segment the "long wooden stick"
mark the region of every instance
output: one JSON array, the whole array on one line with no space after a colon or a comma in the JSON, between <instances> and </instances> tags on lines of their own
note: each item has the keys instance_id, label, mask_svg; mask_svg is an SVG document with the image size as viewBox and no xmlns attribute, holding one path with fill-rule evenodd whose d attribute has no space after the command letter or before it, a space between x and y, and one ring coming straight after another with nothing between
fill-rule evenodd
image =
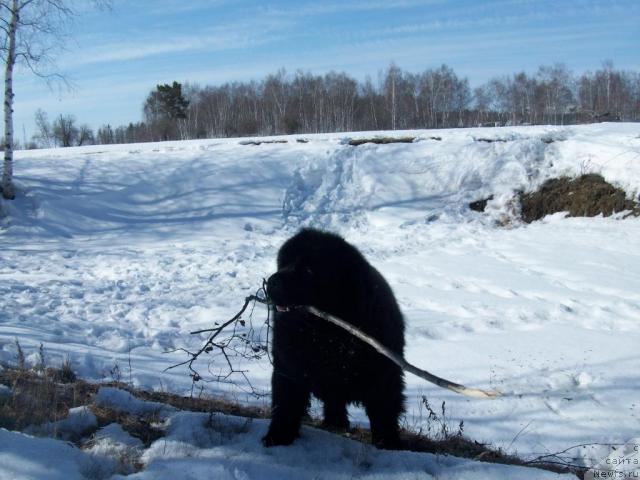
<instances>
[{"instance_id":1,"label":"long wooden stick","mask_svg":"<svg viewBox=\"0 0 640 480\"><path fill-rule=\"evenodd\" d=\"M447 380L434 375L407 362L400 356L386 347L376 340L350 324L335 316L320 310L312 306L304 306L299 308L301 308L316 316L326 320L335 325L339 326L376 349L379 353L387 357L401 368L440 387L453 391L460 394L475 398L492 399L499 397L501 393L497 391L487 391L479 389L470 388Z\"/></svg>"}]
</instances>

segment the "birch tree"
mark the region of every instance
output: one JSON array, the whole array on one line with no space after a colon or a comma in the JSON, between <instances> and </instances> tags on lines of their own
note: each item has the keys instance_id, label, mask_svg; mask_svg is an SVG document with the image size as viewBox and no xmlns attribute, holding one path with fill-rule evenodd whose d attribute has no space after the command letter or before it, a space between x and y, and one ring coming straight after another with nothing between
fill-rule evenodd
<instances>
[{"instance_id":1,"label":"birch tree","mask_svg":"<svg viewBox=\"0 0 640 480\"><path fill-rule=\"evenodd\" d=\"M13 182L13 108L14 98L13 85L14 69L17 64L22 64L39 77L49 79L64 79L61 75L54 73L53 55L63 47L67 29L76 12L75 8L87 3L80 0L0 0L0 57L4 63L5 70L4 85L4 158L2 179L0 189L5 199L15 199L15 190ZM109 5L109 0L93 0L94 5L102 7Z\"/></svg>"},{"instance_id":2,"label":"birch tree","mask_svg":"<svg viewBox=\"0 0 640 480\"><path fill-rule=\"evenodd\" d=\"M397 125L397 119L398 101L397 103L398 84L401 80L402 76L402 70L393 63L387 69L385 76L383 89L387 100L391 123L391 129L396 131Z\"/></svg>"},{"instance_id":3,"label":"birch tree","mask_svg":"<svg viewBox=\"0 0 640 480\"><path fill-rule=\"evenodd\" d=\"M41 147L48 148L54 146L54 141L53 137L52 126L48 119L48 114L44 111L42 109L38 109L35 114L36 134L34 135L34 139L37 140Z\"/></svg>"}]
</instances>

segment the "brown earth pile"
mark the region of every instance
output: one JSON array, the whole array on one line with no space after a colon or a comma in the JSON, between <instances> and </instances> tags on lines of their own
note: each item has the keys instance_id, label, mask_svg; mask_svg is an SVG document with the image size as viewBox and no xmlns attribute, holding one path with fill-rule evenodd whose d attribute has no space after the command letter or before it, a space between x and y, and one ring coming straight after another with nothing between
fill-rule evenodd
<instances>
[{"instance_id":1,"label":"brown earth pile","mask_svg":"<svg viewBox=\"0 0 640 480\"><path fill-rule=\"evenodd\" d=\"M547 180L537 191L529 193L520 193L521 211L521 218L528 223L538 220L549 214L566 211L572 217L584 216L589 217L600 215L608 216L621 211L630 210L636 215L640 214L640 208L636 202L628 199L624 190L615 187L607 182L600 174L586 174L576 178L563 177Z\"/></svg>"}]
</instances>

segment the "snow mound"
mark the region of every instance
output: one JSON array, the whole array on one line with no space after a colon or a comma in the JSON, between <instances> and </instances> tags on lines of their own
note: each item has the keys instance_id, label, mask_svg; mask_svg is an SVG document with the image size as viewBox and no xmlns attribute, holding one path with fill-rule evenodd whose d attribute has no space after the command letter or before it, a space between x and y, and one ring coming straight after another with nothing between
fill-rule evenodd
<instances>
[{"instance_id":1,"label":"snow mound","mask_svg":"<svg viewBox=\"0 0 640 480\"><path fill-rule=\"evenodd\" d=\"M323 477L339 479L361 478L366 479L393 479L397 480L420 479L513 478L539 480L546 479L573 478L539 470L484 463L420 453L384 451L310 427L303 427L301 438L289 447L264 448L259 440L266 432L268 425L266 420L249 420L232 416L182 412L173 415L169 420L167 436L158 440L143 454L144 470L129 477L136 480L160 479L213 477L223 479L279 479L283 478L312 479Z\"/></svg>"},{"instance_id":2,"label":"snow mound","mask_svg":"<svg viewBox=\"0 0 640 480\"><path fill-rule=\"evenodd\" d=\"M171 412L176 411L174 407L159 402L143 401L135 397L128 392L124 390L112 387L101 387L95 397L95 402L98 407L103 407L110 408L131 415L144 417L149 416L159 417Z\"/></svg>"},{"instance_id":3,"label":"snow mound","mask_svg":"<svg viewBox=\"0 0 640 480\"><path fill-rule=\"evenodd\" d=\"M26 429L26 433L41 436L48 436L58 438L65 440L77 440L83 437L86 433L97 429L98 425L98 420L88 407L78 407L69 409L68 417L54 422L48 422L38 426L32 426Z\"/></svg>"},{"instance_id":4,"label":"snow mound","mask_svg":"<svg viewBox=\"0 0 640 480\"><path fill-rule=\"evenodd\" d=\"M26 480L85 480L89 478L104 478L109 471L102 462L76 448L64 441L42 438L36 438L16 432L10 432L4 429L0 429L0 473L2 478Z\"/></svg>"}]
</instances>

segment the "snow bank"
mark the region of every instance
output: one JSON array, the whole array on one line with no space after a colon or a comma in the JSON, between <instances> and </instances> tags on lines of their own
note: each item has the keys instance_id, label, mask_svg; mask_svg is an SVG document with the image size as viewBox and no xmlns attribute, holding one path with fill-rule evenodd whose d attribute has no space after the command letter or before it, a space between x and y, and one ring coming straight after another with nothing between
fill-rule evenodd
<instances>
[{"instance_id":1,"label":"snow bank","mask_svg":"<svg viewBox=\"0 0 640 480\"><path fill-rule=\"evenodd\" d=\"M384 451L313 428L304 426L300 440L288 447L263 448L260 439L268 429L268 421L247 419L227 415L186 412L178 412L171 415L166 424L167 435L153 443L141 456L145 469L127 478L140 479L164 479L214 477L218 479L279 479L283 478L312 479L322 478L349 479L353 478L402 480L439 478L443 479L484 478L555 479L563 476L539 470L491 464L417 453Z\"/></svg>"},{"instance_id":2,"label":"snow bank","mask_svg":"<svg viewBox=\"0 0 640 480\"><path fill-rule=\"evenodd\" d=\"M98 421L95 415L91 412L89 408L83 406L70 409L66 418L53 422L48 422L38 426L32 426L27 429L25 433L41 436L48 436L68 440L78 440L86 433L97 429L98 425Z\"/></svg>"},{"instance_id":3,"label":"snow bank","mask_svg":"<svg viewBox=\"0 0 640 480\"><path fill-rule=\"evenodd\" d=\"M169 412L175 411L175 408L162 403L139 400L128 392L117 388L109 387L101 387L97 393L94 401L97 406L109 408L131 415L140 417L155 416L161 416L165 415Z\"/></svg>"},{"instance_id":4,"label":"snow bank","mask_svg":"<svg viewBox=\"0 0 640 480\"><path fill-rule=\"evenodd\" d=\"M34 480L83 480L87 478L103 478L104 471L101 463L82 451L63 441L44 438L36 438L16 432L11 432L0 428L0 477L7 479Z\"/></svg>"}]
</instances>

